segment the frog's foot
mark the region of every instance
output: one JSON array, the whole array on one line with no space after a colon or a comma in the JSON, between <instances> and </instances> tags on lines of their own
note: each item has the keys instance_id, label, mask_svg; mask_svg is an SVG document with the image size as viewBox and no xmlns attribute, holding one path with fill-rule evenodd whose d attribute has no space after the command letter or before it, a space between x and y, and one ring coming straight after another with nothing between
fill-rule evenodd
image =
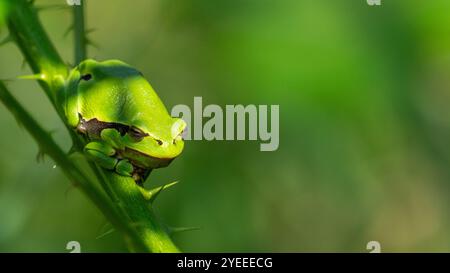
<instances>
[{"instance_id":1,"label":"frog's foot","mask_svg":"<svg viewBox=\"0 0 450 273\"><path fill-rule=\"evenodd\" d=\"M84 150L88 157L102 167L108 170L114 171L119 174L125 176L132 177L134 172L134 168L132 164L126 159L120 159L115 157L116 153L115 149L111 146L105 143L101 142L90 142L85 146Z\"/></svg>"},{"instance_id":2,"label":"frog's foot","mask_svg":"<svg viewBox=\"0 0 450 273\"><path fill-rule=\"evenodd\" d=\"M143 186L143 184L146 180L150 173L151 173L152 169L147 169L141 168L137 166L134 166L134 170L132 176L138 185Z\"/></svg>"}]
</instances>

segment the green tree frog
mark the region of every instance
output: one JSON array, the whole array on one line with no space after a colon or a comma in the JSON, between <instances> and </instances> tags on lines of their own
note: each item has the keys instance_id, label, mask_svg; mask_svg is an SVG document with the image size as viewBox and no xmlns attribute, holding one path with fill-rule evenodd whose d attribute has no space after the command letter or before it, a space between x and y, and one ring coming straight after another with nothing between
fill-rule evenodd
<instances>
[{"instance_id":1,"label":"green tree frog","mask_svg":"<svg viewBox=\"0 0 450 273\"><path fill-rule=\"evenodd\" d=\"M86 142L84 151L88 157L104 168L115 172L121 175L133 177L137 183L143 183L152 169L165 167L182 152L184 145L182 134L186 126L185 122L181 119L171 117L162 102L149 83L138 70L123 62L116 60L100 62L93 60L85 60L71 71L64 91L59 98L69 125L78 133L82 135Z\"/></svg>"}]
</instances>

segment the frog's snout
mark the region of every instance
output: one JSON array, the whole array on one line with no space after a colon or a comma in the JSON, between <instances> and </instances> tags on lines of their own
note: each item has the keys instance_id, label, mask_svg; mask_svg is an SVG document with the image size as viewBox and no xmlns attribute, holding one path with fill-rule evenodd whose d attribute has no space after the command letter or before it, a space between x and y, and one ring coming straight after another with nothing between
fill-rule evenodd
<instances>
[{"instance_id":1,"label":"frog's snout","mask_svg":"<svg viewBox=\"0 0 450 273\"><path fill-rule=\"evenodd\" d=\"M187 126L186 122L184 120L177 118L173 118L173 122L171 124L169 128L167 128L169 134L162 138L151 134L148 135L153 142L162 149L167 149L171 151L175 151L184 148L178 144L182 144L183 140L183 134Z\"/></svg>"},{"instance_id":2,"label":"frog's snout","mask_svg":"<svg viewBox=\"0 0 450 273\"><path fill-rule=\"evenodd\" d=\"M181 141L183 138L182 134L187 126L186 122L183 120L179 118L174 118L175 122L172 124L171 129L171 133L173 144L176 144L176 142Z\"/></svg>"}]
</instances>

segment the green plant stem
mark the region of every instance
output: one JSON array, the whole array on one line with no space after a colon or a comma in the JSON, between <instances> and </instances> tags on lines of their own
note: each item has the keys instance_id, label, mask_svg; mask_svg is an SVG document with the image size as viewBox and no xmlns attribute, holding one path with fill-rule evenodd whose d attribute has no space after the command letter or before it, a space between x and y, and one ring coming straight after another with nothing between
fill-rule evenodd
<instances>
[{"instance_id":1,"label":"green plant stem","mask_svg":"<svg viewBox=\"0 0 450 273\"><path fill-rule=\"evenodd\" d=\"M74 45L74 58L76 65L87 58L87 44L85 24L85 18L84 14L85 10L85 5L84 0L80 0L80 4L72 6L73 16ZM93 172L104 189L111 199L115 202L117 202L117 197L105 179L105 175L103 170L94 163L89 160L89 165Z\"/></svg>"},{"instance_id":2,"label":"green plant stem","mask_svg":"<svg viewBox=\"0 0 450 273\"><path fill-rule=\"evenodd\" d=\"M178 248L174 245L171 239L168 235L164 226L160 224L148 203L143 197L141 192L133 179L124 177L110 172L106 172L91 163L91 167L104 188L112 199L119 203L121 208L126 212L135 226L139 233L141 238L149 245L153 252L179 252ZM78 63L87 58L87 44L85 20L84 14L85 10L84 0L82 0L80 5L73 6L74 28L75 54L75 62Z\"/></svg>"},{"instance_id":3,"label":"green plant stem","mask_svg":"<svg viewBox=\"0 0 450 273\"><path fill-rule=\"evenodd\" d=\"M67 76L67 68L48 37L41 24L38 18L36 9L32 8L30 2L23 0L15 0L11 2L11 9L9 17L8 24L11 36L17 44L34 73L41 76L39 83L46 93L48 97L60 114L60 112L56 103L56 92L61 89L64 84L64 80Z\"/></svg>"},{"instance_id":4,"label":"green plant stem","mask_svg":"<svg viewBox=\"0 0 450 273\"><path fill-rule=\"evenodd\" d=\"M21 105L11 94L4 84L0 81L0 99L2 102L13 115L25 128L37 142L42 152L50 156L77 188L80 188L85 195L92 201L112 224L118 229L133 238L137 250L142 251L150 250L142 241L136 232L134 227L129 224L131 223L124 222L122 216L113 205L106 195L95 186L95 183L86 176L70 161L65 153L59 147L50 136L37 122Z\"/></svg>"},{"instance_id":5,"label":"green plant stem","mask_svg":"<svg viewBox=\"0 0 450 273\"><path fill-rule=\"evenodd\" d=\"M142 252L179 252L171 240L163 225L158 220L149 205L142 196L138 187L133 179L123 177L114 173L101 170L91 164L92 169L108 196L97 188L94 183L76 167L50 137L9 93L5 86L1 83L0 88L1 95L0 99L33 136L43 151L52 157L61 168L69 179L76 182L87 196L95 203L113 225L127 237L131 242L134 250ZM44 30L37 16L35 9L28 0L15 0L10 2L12 7L8 20L10 34L22 52L33 71L40 76L39 82L65 124L64 111L57 101L57 97L63 90L68 71L65 65ZM74 142L75 150L82 151L83 143L71 128L67 127ZM84 59L86 51L82 49L75 55L79 58ZM75 20L84 18L82 9L76 13ZM84 22L80 27L79 31L84 31ZM80 48L87 43L80 41Z\"/></svg>"},{"instance_id":6,"label":"green plant stem","mask_svg":"<svg viewBox=\"0 0 450 273\"><path fill-rule=\"evenodd\" d=\"M80 5L74 5L72 9L73 9L73 15L74 19L73 28L74 32L75 56L74 55L76 65L87 58L87 42L85 24L85 18L84 14L85 10L84 0L81 1Z\"/></svg>"},{"instance_id":7,"label":"green plant stem","mask_svg":"<svg viewBox=\"0 0 450 273\"><path fill-rule=\"evenodd\" d=\"M170 252L172 253L179 252L178 248L175 246L167 232L166 227L160 223L152 209L144 198L134 179L122 176L112 172L108 172L107 177L110 184L121 202L120 205L124 210L128 212L130 219L137 229L140 236L151 249L154 253Z\"/></svg>"}]
</instances>

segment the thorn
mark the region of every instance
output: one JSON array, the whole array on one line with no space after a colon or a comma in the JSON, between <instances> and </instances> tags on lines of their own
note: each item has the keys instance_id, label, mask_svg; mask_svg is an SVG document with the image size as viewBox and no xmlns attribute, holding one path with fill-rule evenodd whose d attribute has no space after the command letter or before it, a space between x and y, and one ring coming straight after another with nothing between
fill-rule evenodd
<instances>
[{"instance_id":1,"label":"thorn","mask_svg":"<svg viewBox=\"0 0 450 273\"><path fill-rule=\"evenodd\" d=\"M15 116L15 120L19 127L22 129L24 128L23 123L16 117Z\"/></svg>"},{"instance_id":2,"label":"thorn","mask_svg":"<svg viewBox=\"0 0 450 273\"><path fill-rule=\"evenodd\" d=\"M65 32L64 31L63 38L66 38L71 31L73 31L74 27L73 23L72 26L71 24Z\"/></svg>"},{"instance_id":3,"label":"thorn","mask_svg":"<svg viewBox=\"0 0 450 273\"><path fill-rule=\"evenodd\" d=\"M48 130L48 134L51 136L52 136L57 133L58 129L50 129L52 130Z\"/></svg>"},{"instance_id":4,"label":"thorn","mask_svg":"<svg viewBox=\"0 0 450 273\"><path fill-rule=\"evenodd\" d=\"M75 146L76 145L72 145L70 149L67 153L67 156L70 156L78 152Z\"/></svg>"},{"instance_id":5,"label":"thorn","mask_svg":"<svg viewBox=\"0 0 450 273\"><path fill-rule=\"evenodd\" d=\"M24 128L23 124L20 119L16 116L14 114L14 119L16 122L19 128L23 129ZM13 80L13 79L0 79L0 82L4 84L6 86L10 85L8 84L14 81Z\"/></svg>"},{"instance_id":6,"label":"thorn","mask_svg":"<svg viewBox=\"0 0 450 273\"><path fill-rule=\"evenodd\" d=\"M152 204L157 197L162 191L175 185L179 183L179 181L174 181L174 182L152 189L148 191L141 187L139 187L139 188L145 199L151 203Z\"/></svg>"},{"instance_id":7,"label":"thorn","mask_svg":"<svg viewBox=\"0 0 450 273\"><path fill-rule=\"evenodd\" d=\"M45 74L34 74L32 75L28 75L20 76L16 77L19 79L26 80L42 80L44 81L46 77Z\"/></svg>"},{"instance_id":8,"label":"thorn","mask_svg":"<svg viewBox=\"0 0 450 273\"><path fill-rule=\"evenodd\" d=\"M26 68L27 62L25 58L22 60L21 68L22 70Z\"/></svg>"},{"instance_id":9,"label":"thorn","mask_svg":"<svg viewBox=\"0 0 450 273\"><path fill-rule=\"evenodd\" d=\"M1 82L6 85L7 85L15 80L16 79L12 79L10 78L8 79L0 79L0 83Z\"/></svg>"},{"instance_id":10,"label":"thorn","mask_svg":"<svg viewBox=\"0 0 450 273\"><path fill-rule=\"evenodd\" d=\"M199 230L202 228L198 227L168 227L169 234L172 235L178 233L186 232L189 231Z\"/></svg>"},{"instance_id":11,"label":"thorn","mask_svg":"<svg viewBox=\"0 0 450 273\"><path fill-rule=\"evenodd\" d=\"M9 35L0 42L0 46L2 46L8 43L13 41L13 40L12 36Z\"/></svg>"},{"instance_id":12,"label":"thorn","mask_svg":"<svg viewBox=\"0 0 450 273\"><path fill-rule=\"evenodd\" d=\"M35 6L35 10L38 12L44 11L59 10L66 10L70 9L70 6L66 5L61 5L55 4L57 5L47 5Z\"/></svg>"},{"instance_id":13,"label":"thorn","mask_svg":"<svg viewBox=\"0 0 450 273\"><path fill-rule=\"evenodd\" d=\"M112 226L105 218L102 223L99 227L96 233L99 234L101 234L105 232L106 231L107 231L112 228ZM100 236L102 235L97 235Z\"/></svg>"},{"instance_id":14,"label":"thorn","mask_svg":"<svg viewBox=\"0 0 450 273\"><path fill-rule=\"evenodd\" d=\"M142 222L131 222L131 226L135 228L141 228L146 227L146 224Z\"/></svg>"},{"instance_id":15,"label":"thorn","mask_svg":"<svg viewBox=\"0 0 450 273\"><path fill-rule=\"evenodd\" d=\"M91 28L89 29L88 29L84 32L87 34L93 33L94 32L98 30L95 28Z\"/></svg>"},{"instance_id":16,"label":"thorn","mask_svg":"<svg viewBox=\"0 0 450 273\"><path fill-rule=\"evenodd\" d=\"M70 183L66 190L65 189L64 196L67 201L68 199L69 194L72 190L76 189L76 183Z\"/></svg>"},{"instance_id":17,"label":"thorn","mask_svg":"<svg viewBox=\"0 0 450 273\"><path fill-rule=\"evenodd\" d=\"M36 156L36 160L39 164L40 163L44 162L45 158L45 153L44 151L40 149L37 154Z\"/></svg>"},{"instance_id":18,"label":"thorn","mask_svg":"<svg viewBox=\"0 0 450 273\"><path fill-rule=\"evenodd\" d=\"M95 48L96 49L100 49L100 48L97 43L93 42L90 38L86 37L85 38L86 44L91 46Z\"/></svg>"},{"instance_id":19,"label":"thorn","mask_svg":"<svg viewBox=\"0 0 450 273\"><path fill-rule=\"evenodd\" d=\"M114 232L115 230L116 229L112 228L102 234L96 237L96 239L100 239Z\"/></svg>"}]
</instances>

